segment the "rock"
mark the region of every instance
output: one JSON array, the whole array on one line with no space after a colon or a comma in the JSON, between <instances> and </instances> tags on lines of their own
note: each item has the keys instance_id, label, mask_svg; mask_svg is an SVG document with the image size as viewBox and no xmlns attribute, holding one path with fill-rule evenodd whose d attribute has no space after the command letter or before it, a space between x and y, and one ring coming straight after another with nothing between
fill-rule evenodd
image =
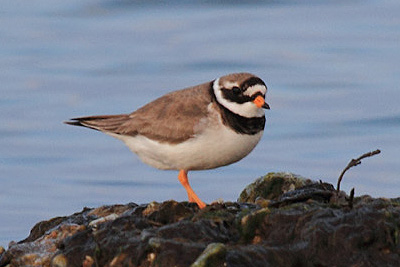
<instances>
[{"instance_id":1,"label":"rock","mask_svg":"<svg viewBox=\"0 0 400 267\"><path fill-rule=\"evenodd\" d=\"M51 261L51 267L66 267L68 266L68 262L66 257L62 254L59 254L55 256Z\"/></svg>"},{"instance_id":2,"label":"rock","mask_svg":"<svg viewBox=\"0 0 400 267\"><path fill-rule=\"evenodd\" d=\"M240 226L240 230L242 239L248 242L252 240L256 235L256 231L259 226L262 225L267 215L267 214L271 212L268 208L265 208L252 212L247 215L243 216L241 219Z\"/></svg>"},{"instance_id":3,"label":"rock","mask_svg":"<svg viewBox=\"0 0 400 267\"><path fill-rule=\"evenodd\" d=\"M193 203L170 201L139 205L132 203L124 205L103 206L95 209L88 208L69 216L59 217L36 224L27 238L17 243L11 242L8 249L0 255L0 266L216 266L372 266L397 266L400 261L400 198L392 199L374 198L363 196L354 198L351 206L347 195L343 192L336 192L331 184L316 182L289 173L271 173L257 180L243 191L238 202L215 203L201 210Z\"/></svg>"},{"instance_id":4,"label":"rock","mask_svg":"<svg viewBox=\"0 0 400 267\"><path fill-rule=\"evenodd\" d=\"M258 198L262 198L268 200L275 200L284 193L291 191L303 186L314 183L313 181L291 173L269 173L263 177L257 179L251 184L247 186L242 192L239 197L238 202L250 202L254 203Z\"/></svg>"},{"instance_id":5,"label":"rock","mask_svg":"<svg viewBox=\"0 0 400 267\"><path fill-rule=\"evenodd\" d=\"M87 257L86 255L84 261L83 259L82 267L91 267L95 264L95 260L90 256L87 255Z\"/></svg>"},{"instance_id":6,"label":"rock","mask_svg":"<svg viewBox=\"0 0 400 267\"><path fill-rule=\"evenodd\" d=\"M210 243L202 253L191 266L192 267L201 267L216 266L214 267L221 266L226 266L226 246L222 243Z\"/></svg>"}]
</instances>

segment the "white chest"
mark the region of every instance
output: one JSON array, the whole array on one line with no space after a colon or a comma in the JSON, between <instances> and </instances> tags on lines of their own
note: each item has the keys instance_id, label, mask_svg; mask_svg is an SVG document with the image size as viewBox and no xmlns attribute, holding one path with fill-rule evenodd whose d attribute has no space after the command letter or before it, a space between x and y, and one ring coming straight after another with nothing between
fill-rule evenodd
<instances>
[{"instance_id":1,"label":"white chest","mask_svg":"<svg viewBox=\"0 0 400 267\"><path fill-rule=\"evenodd\" d=\"M251 152L257 144L262 136L262 131L254 135L237 134L232 130L221 124L216 127L211 127L182 143L176 144L160 143L140 135L133 137L128 136L118 137L135 153L136 153L143 162L158 169L185 170L197 170L210 169L230 164L240 160Z\"/></svg>"}]
</instances>

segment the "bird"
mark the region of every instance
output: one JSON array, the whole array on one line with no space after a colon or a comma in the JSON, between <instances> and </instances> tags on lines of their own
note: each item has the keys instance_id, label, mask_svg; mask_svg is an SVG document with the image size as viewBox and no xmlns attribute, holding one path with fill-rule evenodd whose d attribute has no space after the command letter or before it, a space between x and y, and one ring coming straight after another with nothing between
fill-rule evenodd
<instances>
[{"instance_id":1,"label":"bird","mask_svg":"<svg viewBox=\"0 0 400 267\"><path fill-rule=\"evenodd\" d=\"M189 171L212 169L231 164L240 160L249 154L259 142L263 134L266 120L264 109L271 109L265 98L268 88L262 79L250 73L242 73L232 73L198 85L170 92L149 103L129 114L109 115L100 115L72 118L64 123L71 125L87 127L104 133L120 140L145 163L158 169L179 171L178 179L187 192L189 202L195 202L201 210L207 205L199 198L190 185L187 175Z\"/></svg>"}]
</instances>

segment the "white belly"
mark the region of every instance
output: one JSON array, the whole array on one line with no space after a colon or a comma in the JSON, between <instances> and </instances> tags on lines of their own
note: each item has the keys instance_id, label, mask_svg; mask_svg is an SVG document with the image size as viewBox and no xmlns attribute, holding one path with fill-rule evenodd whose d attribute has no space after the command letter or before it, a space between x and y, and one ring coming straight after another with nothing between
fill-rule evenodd
<instances>
[{"instance_id":1,"label":"white belly","mask_svg":"<svg viewBox=\"0 0 400 267\"><path fill-rule=\"evenodd\" d=\"M121 140L135 153L136 153L143 162L158 169L183 170L197 170L210 169L230 164L235 162L241 159L250 153L258 143L264 131L262 131L254 135L237 134L232 130L221 124L217 127L211 127L204 131L180 144L174 144L160 143L140 135L134 136L121 136L111 135Z\"/></svg>"}]
</instances>

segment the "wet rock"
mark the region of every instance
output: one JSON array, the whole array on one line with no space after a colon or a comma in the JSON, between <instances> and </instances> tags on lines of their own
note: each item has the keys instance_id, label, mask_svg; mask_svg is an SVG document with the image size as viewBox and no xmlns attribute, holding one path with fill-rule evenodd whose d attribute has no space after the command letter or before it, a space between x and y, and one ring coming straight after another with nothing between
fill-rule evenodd
<instances>
[{"instance_id":1,"label":"wet rock","mask_svg":"<svg viewBox=\"0 0 400 267\"><path fill-rule=\"evenodd\" d=\"M343 192L336 192L331 184L316 182L289 173L271 173L257 180L243 191L238 202L214 203L201 210L193 203L170 201L138 205L131 203L124 205L103 206L95 209L87 208L70 216L59 217L36 224L27 238L17 243L11 242L8 249L0 255L0 266L179 266L372 266L397 266L400 261L400 198L393 199L373 198L365 196L353 198L351 206L347 205L349 197Z\"/></svg>"}]
</instances>

